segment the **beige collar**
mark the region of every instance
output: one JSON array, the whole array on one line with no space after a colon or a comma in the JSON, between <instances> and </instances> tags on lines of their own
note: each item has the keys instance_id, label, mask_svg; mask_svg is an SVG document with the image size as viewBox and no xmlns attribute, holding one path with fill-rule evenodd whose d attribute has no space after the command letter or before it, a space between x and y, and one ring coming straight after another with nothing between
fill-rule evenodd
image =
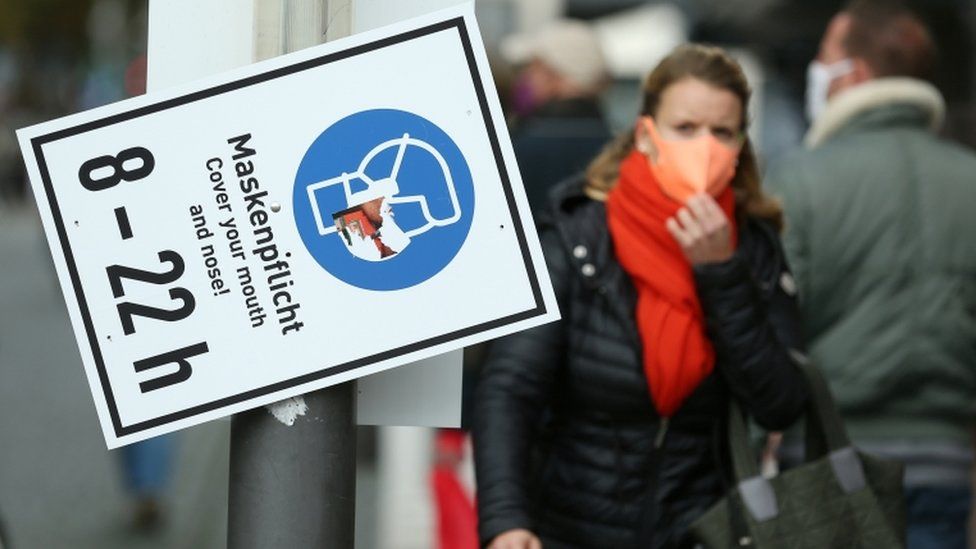
<instances>
[{"instance_id":1,"label":"beige collar","mask_svg":"<svg viewBox=\"0 0 976 549\"><path fill-rule=\"evenodd\" d=\"M901 77L892 77L872 80L844 91L832 98L824 112L814 123L805 138L804 143L808 149L816 148L836 133L855 117L866 111L892 104L905 103L917 106L925 110L929 117L929 126L932 131L937 131L943 125L945 114L945 102L939 91L929 83L916 79Z\"/></svg>"}]
</instances>

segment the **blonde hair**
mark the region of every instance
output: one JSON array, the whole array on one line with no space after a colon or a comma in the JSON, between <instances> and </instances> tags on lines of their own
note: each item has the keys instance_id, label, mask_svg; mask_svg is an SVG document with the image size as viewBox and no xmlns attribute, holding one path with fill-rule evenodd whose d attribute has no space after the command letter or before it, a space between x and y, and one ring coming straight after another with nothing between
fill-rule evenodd
<instances>
[{"instance_id":1,"label":"blonde hair","mask_svg":"<svg viewBox=\"0 0 976 549\"><path fill-rule=\"evenodd\" d=\"M655 116L662 94L670 85L687 78L695 78L717 88L730 91L740 99L743 111L741 130L745 136L749 117L748 106L751 90L744 73L738 63L720 48L696 44L690 44L677 47L649 74L643 84L641 115ZM737 209L740 215L755 217L769 221L778 229L782 230L783 218L782 208L778 201L762 192L759 170L751 143L747 135L739 155L736 173L731 184L735 192ZM620 162L634 149L634 132L631 130L617 137L591 162L586 171L586 194L593 199L603 201L618 182Z\"/></svg>"}]
</instances>

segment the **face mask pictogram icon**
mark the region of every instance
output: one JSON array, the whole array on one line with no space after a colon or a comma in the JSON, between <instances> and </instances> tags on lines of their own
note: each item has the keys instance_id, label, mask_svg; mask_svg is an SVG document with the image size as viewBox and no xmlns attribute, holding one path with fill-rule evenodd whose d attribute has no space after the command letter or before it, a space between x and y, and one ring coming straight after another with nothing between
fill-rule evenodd
<instances>
[{"instance_id":1,"label":"face mask pictogram icon","mask_svg":"<svg viewBox=\"0 0 976 549\"><path fill-rule=\"evenodd\" d=\"M380 261L392 258L408 246L412 239L438 227L443 227L459 222L462 214L452 176L447 162L441 153L428 143L405 134L401 137L380 143L365 155L355 172L343 174L308 186L307 192L320 237L332 238L339 237L354 256L369 261ZM442 180L422 181L423 194L401 193L401 168L408 155L429 155L440 169ZM390 150L396 150L389 176L374 179L367 174L374 161L378 163ZM320 201L320 192L336 186L341 187L344 204L337 204ZM406 226L396 218L398 211L414 213L412 226ZM439 207L436 216L432 211L430 200L436 200ZM415 184L409 188L417 189Z\"/></svg>"}]
</instances>

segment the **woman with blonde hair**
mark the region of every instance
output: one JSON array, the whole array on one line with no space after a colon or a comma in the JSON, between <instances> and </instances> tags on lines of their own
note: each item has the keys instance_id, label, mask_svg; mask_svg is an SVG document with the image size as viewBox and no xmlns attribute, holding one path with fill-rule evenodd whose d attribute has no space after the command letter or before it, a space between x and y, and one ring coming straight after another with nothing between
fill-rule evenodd
<instances>
[{"instance_id":1,"label":"woman with blonde hair","mask_svg":"<svg viewBox=\"0 0 976 549\"><path fill-rule=\"evenodd\" d=\"M736 399L758 424L769 429L784 429L801 414L808 394L802 375L791 361L790 349L801 347L794 289L778 238L782 211L763 191L747 134L749 87L740 66L721 49L696 44L678 47L653 70L644 83L642 109L632 132L620 137L593 161L584 178L564 183L553 192L549 212L540 223L540 233L563 320L497 341L476 392L473 424L478 492L479 529L482 543L492 549L565 548L693 548L686 527L727 491L729 462L724 432L730 399Z\"/></svg>"}]
</instances>

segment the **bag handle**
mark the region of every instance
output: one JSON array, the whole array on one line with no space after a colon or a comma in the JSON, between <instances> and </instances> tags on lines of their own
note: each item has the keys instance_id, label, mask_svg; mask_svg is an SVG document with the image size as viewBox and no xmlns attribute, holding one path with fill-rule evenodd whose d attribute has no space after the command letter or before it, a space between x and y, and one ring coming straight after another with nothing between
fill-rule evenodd
<instances>
[{"instance_id":1,"label":"bag handle","mask_svg":"<svg viewBox=\"0 0 976 549\"><path fill-rule=\"evenodd\" d=\"M791 357L798 368L804 373L810 392L806 413L806 462L829 456L836 480L847 494L866 487L866 479L859 458L851 445L827 383L821 372L803 355L791 349ZM733 398L730 403L729 420L729 441L734 474L738 489L746 507L756 520L763 521L774 517L779 513L774 491L768 480L761 476L757 457L750 446L748 429L740 404Z\"/></svg>"},{"instance_id":2,"label":"bag handle","mask_svg":"<svg viewBox=\"0 0 976 549\"><path fill-rule=\"evenodd\" d=\"M805 411L806 453L806 462L811 461L850 446L850 442L834 400L826 381L819 369L800 353L791 350L790 353L794 363L803 373L809 387L809 397ZM729 434L732 458L737 481L757 476L759 472L755 454L750 447L748 428L740 405L732 398L729 416Z\"/></svg>"},{"instance_id":3,"label":"bag handle","mask_svg":"<svg viewBox=\"0 0 976 549\"><path fill-rule=\"evenodd\" d=\"M802 371L807 381L810 394L806 414L806 461L808 462L844 448L849 447L851 443L827 382L821 371L805 355L791 349L790 355L794 362Z\"/></svg>"}]
</instances>

